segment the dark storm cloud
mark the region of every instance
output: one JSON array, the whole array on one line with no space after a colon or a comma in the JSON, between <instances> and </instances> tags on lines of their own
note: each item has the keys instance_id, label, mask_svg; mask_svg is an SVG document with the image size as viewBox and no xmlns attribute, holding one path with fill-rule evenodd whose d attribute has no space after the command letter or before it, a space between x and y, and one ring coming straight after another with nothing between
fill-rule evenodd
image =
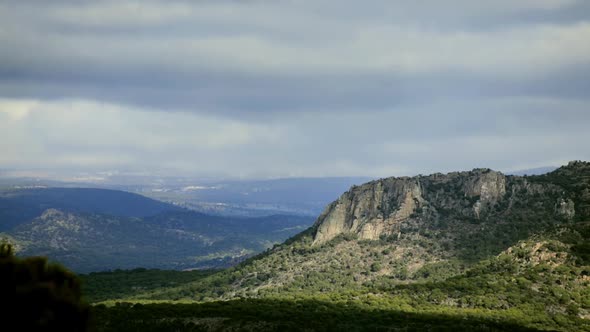
<instances>
[{"instance_id":1,"label":"dark storm cloud","mask_svg":"<svg viewBox=\"0 0 590 332\"><path fill-rule=\"evenodd\" d=\"M579 66L532 77L504 78L483 77L455 72L432 73L408 75L384 75L379 73L358 75L338 75L306 77L234 74L228 73L202 73L193 77L167 77L157 72L147 72L131 75L107 77L100 74L89 76L83 72L66 77L60 76L25 76L6 73L0 83L4 96L22 98L34 97L51 99L63 97L84 98L139 105L148 108L186 110L197 110L203 112L220 112L235 116L251 116L257 113L274 112L281 114L288 111L303 111L311 109L337 112L359 109L385 109L419 105L441 99L470 99L520 96L585 99L589 99L590 83L590 66Z\"/></svg>"},{"instance_id":2,"label":"dark storm cloud","mask_svg":"<svg viewBox=\"0 0 590 332\"><path fill-rule=\"evenodd\" d=\"M520 94L582 95L586 85L579 68L585 73L590 62L572 58L559 44L552 47L542 43L576 44L575 35L590 32L590 24L581 19L588 8L587 4L571 1L509 2L492 5L475 5L467 1L451 1L449 6L436 1L420 5L375 1L372 6L361 6L353 2L340 4L339 11L333 11L333 2L304 2L300 5L262 2L241 3L229 2L148 2L70 2L4 3L0 77L5 96L94 98L171 109L211 109L245 112L310 108L340 109L349 107L380 108L398 105L428 96L486 96ZM474 18L496 28L517 29L513 32L469 31ZM567 24L563 26L535 27L542 15L545 22ZM519 43L531 43L531 54L519 47ZM508 21L518 21L518 27L505 27ZM529 62L544 58L548 59L533 67ZM580 57L589 54L588 47L583 47ZM240 12L254 17L238 19ZM282 12L283 8L295 10L293 14ZM512 57L501 52L519 52ZM307 14L309 22L300 22Z\"/></svg>"}]
</instances>

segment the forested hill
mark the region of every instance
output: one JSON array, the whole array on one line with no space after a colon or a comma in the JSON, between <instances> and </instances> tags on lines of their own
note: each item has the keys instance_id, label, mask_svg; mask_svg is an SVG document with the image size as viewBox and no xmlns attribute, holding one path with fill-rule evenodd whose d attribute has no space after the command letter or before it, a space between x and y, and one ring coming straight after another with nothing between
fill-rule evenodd
<instances>
[{"instance_id":1,"label":"forested hill","mask_svg":"<svg viewBox=\"0 0 590 332\"><path fill-rule=\"evenodd\" d=\"M87 188L35 188L31 189L6 189L0 190L0 231L8 230L22 223L28 222L33 219L42 215L49 208L79 213L93 213L124 217L143 217L155 215L167 211L182 211L178 207L136 194L115 190Z\"/></svg>"},{"instance_id":2,"label":"forested hill","mask_svg":"<svg viewBox=\"0 0 590 332\"><path fill-rule=\"evenodd\" d=\"M371 308L386 308L408 312L441 312L452 315L473 315L520 323L527 327L565 331L590 329L587 321L590 316L590 228L590 162L573 162L546 175L521 177L509 176L487 169L405 178L388 178L353 187L334 203L330 204L312 227L282 244L236 267L177 285L169 285L155 289L128 292L122 297L130 301L205 301L247 298L272 299L319 299L333 303L371 303Z\"/></svg>"},{"instance_id":3,"label":"forested hill","mask_svg":"<svg viewBox=\"0 0 590 332\"><path fill-rule=\"evenodd\" d=\"M35 189L3 190L0 194L0 238L12 243L20 256L46 256L78 272L85 272L144 267L153 268L182 269L229 267L280 242L310 226L314 220L310 217L283 215L249 218L211 216L181 208L135 194L114 190L63 188L41 188Z\"/></svg>"}]
</instances>

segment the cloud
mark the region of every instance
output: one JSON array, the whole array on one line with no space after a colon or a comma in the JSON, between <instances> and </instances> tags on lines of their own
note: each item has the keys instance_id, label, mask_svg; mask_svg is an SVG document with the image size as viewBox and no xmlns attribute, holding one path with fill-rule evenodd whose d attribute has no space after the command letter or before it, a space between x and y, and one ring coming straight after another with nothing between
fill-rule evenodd
<instances>
[{"instance_id":1,"label":"cloud","mask_svg":"<svg viewBox=\"0 0 590 332\"><path fill-rule=\"evenodd\" d=\"M42 161L45 167L147 167L180 169L185 172L191 172L187 167L196 167L205 172L214 170L215 165L208 165L207 153L230 153L244 146L275 140L279 134L275 129L262 125L217 119L213 117L188 113L146 112L139 109L104 103L75 100L66 100L51 102L28 100L0 100L0 128L4 137L12 139L4 141L0 163L14 167L26 167Z\"/></svg>"},{"instance_id":2,"label":"cloud","mask_svg":"<svg viewBox=\"0 0 590 332\"><path fill-rule=\"evenodd\" d=\"M468 1L429 2L419 6L401 2L372 2L376 5L359 7L352 2L344 2L334 11L334 2L210 2L105 2L60 2L56 4L7 2L1 12L0 45L0 84L5 97L34 98L87 98L173 110L179 109L237 116L246 113L264 113L323 108L327 111L351 107L381 108L414 102L426 95L434 99L444 96L471 97L472 92L483 96L547 94L554 96L579 91L577 97L586 97L585 89L570 88L572 75L590 72L590 47L585 41L590 33L590 22L573 17L571 21L524 22L503 25L503 16L542 11L547 18L557 11L585 6L575 1L524 1L477 4ZM472 28L471 22L476 17L497 22L487 29Z\"/></svg>"},{"instance_id":3,"label":"cloud","mask_svg":"<svg viewBox=\"0 0 590 332\"><path fill-rule=\"evenodd\" d=\"M321 16L311 22L299 21L291 27L298 36L289 38L289 33L271 32L254 29L238 29L243 20L238 20L229 32L213 24L202 32L198 23L192 30L179 33L174 29L159 31L132 30L127 33L109 30L110 15L106 14L104 30L78 31L76 25L64 28L54 24L38 26L8 17L2 17L9 22L1 35L4 57L3 65L30 75L100 76L101 71L108 67L107 75L136 75L144 70L182 76L186 75L193 79L202 72L230 72L288 76L338 74L359 74L383 71L389 74L402 73L418 73L453 69L492 74L501 71L519 74L534 71L546 71L565 66L587 63L590 49L584 41L590 30L590 22L580 22L564 25L535 24L482 31L442 30L438 27L419 24L397 24L393 22L362 22L334 21L329 34L316 33L317 26L323 25ZM79 20L85 24L97 20L80 15ZM129 15L132 23L143 15ZM100 17L101 11L92 10L90 15ZM278 21L266 27L270 29L283 23ZM37 48L44 52L25 52ZM172 8L164 6L164 13Z\"/></svg>"},{"instance_id":4,"label":"cloud","mask_svg":"<svg viewBox=\"0 0 590 332\"><path fill-rule=\"evenodd\" d=\"M404 110L367 112L357 111L335 114L310 111L286 118L261 121L229 120L223 117L183 112L148 111L121 105L75 100L50 101L2 99L0 103L0 130L2 134L0 164L10 168L25 169L37 164L50 169L81 169L97 171L106 169L149 170L178 175L241 177L316 176L358 175L381 176L424 173L484 166L500 169L515 169L518 164L535 166L589 156L586 146L580 143L590 140L587 128L590 118L587 110L590 103L540 99L491 100L483 102L452 102L443 106L454 111L441 112L430 106Z\"/></svg>"},{"instance_id":5,"label":"cloud","mask_svg":"<svg viewBox=\"0 0 590 332\"><path fill-rule=\"evenodd\" d=\"M576 0L423 1L417 2L375 0L366 2L317 0L285 1L59 1L5 1L0 4L0 133L0 166L23 168L38 164L56 167L99 168L103 167L165 169L186 173L256 176L305 175L387 175L391 173L411 173L415 170L465 168L484 160L492 166L509 169L516 165L539 164L587 157L590 151L579 143L590 120L588 116L590 81L590 3ZM551 154L537 147L546 135Z\"/></svg>"},{"instance_id":6,"label":"cloud","mask_svg":"<svg viewBox=\"0 0 590 332\"><path fill-rule=\"evenodd\" d=\"M105 1L101 2L88 2L81 6L60 6L49 9L48 18L59 23L77 26L106 27L119 26L146 26L161 25L184 19L190 19L194 14L194 8L186 3L178 3L170 2L169 4L147 1L128 1L124 2L114 1Z\"/></svg>"}]
</instances>

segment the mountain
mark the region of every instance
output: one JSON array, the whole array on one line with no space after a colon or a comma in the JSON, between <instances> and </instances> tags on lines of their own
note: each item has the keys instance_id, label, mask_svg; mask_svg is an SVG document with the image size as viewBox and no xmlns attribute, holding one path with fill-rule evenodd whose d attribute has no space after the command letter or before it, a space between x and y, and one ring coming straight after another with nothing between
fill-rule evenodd
<instances>
[{"instance_id":1,"label":"mountain","mask_svg":"<svg viewBox=\"0 0 590 332\"><path fill-rule=\"evenodd\" d=\"M158 214L167 211L181 211L178 207L136 194L114 190L87 188L33 188L29 189L8 189L0 190L0 231L6 230L39 216L46 210L51 208L76 212L104 214L108 215L126 217L144 217Z\"/></svg>"},{"instance_id":2,"label":"mountain","mask_svg":"<svg viewBox=\"0 0 590 332\"><path fill-rule=\"evenodd\" d=\"M84 272L135 268L139 267L177 269L208 268L216 268L230 266L283 240L309 226L312 220L306 217L288 216L274 216L258 218L225 218L206 215L188 211L180 212L169 212L146 218L113 216L100 214L66 212L55 209L48 209L41 216L0 235L16 245L19 256L47 256L78 272Z\"/></svg>"},{"instance_id":3,"label":"mountain","mask_svg":"<svg viewBox=\"0 0 590 332\"><path fill-rule=\"evenodd\" d=\"M190 281L143 291L129 291L121 298L130 301L204 301L248 299L302 301L310 300L374 310L396 313L414 313L488 319L477 329L492 330L490 321L515 323L526 328L563 331L590 330L590 201L590 163L575 161L548 174L533 176L509 176L487 169L424 176L381 179L353 187L325 209L312 227L285 242L235 267Z\"/></svg>"},{"instance_id":4,"label":"mountain","mask_svg":"<svg viewBox=\"0 0 590 332\"><path fill-rule=\"evenodd\" d=\"M86 291L97 299L115 299L128 296L126 300L107 300L105 305L96 306L100 331L150 330L155 331L285 331L487 331L590 331L590 246L590 223L577 223L567 226L561 226L518 243L498 255L477 263L463 274L437 281L427 281L408 283L393 283L385 278L365 285L361 288L341 287L335 292L326 291L325 286L334 283L333 275L338 274L327 267L320 275L312 272L296 286L268 292L259 287L256 294L245 297L239 295L230 300L210 302L218 288L207 282L197 283L193 280L207 281L216 275L190 275L186 272L150 271L135 270L96 274L85 276ZM204 302L187 301L175 302L170 294L156 302L137 298L137 294L158 294L158 288L177 288L176 297L205 294ZM351 277L344 271L340 271L343 280ZM241 287L255 287L253 283L243 283ZM227 280L234 283L244 282L238 278ZM257 277L266 276L259 269ZM217 277L217 286L223 282Z\"/></svg>"},{"instance_id":5,"label":"mountain","mask_svg":"<svg viewBox=\"0 0 590 332\"><path fill-rule=\"evenodd\" d=\"M329 206L316 222L313 238L313 245L320 245L340 235L352 235L361 240L375 240L392 237L399 241L405 234L414 234L427 242L447 245L455 250L457 255L468 254L482 256L493 252L547 225L585 219L590 214L583 200L589 197L576 197L576 193L567 190L573 185L585 186L585 182L576 182L579 178L566 176L574 169L581 174L587 170L578 164L573 163L549 176L529 177L507 176L489 169L476 169L472 171L425 176L382 179L352 188ZM506 233L497 249L485 238L478 239L478 253L464 253L467 244L483 232ZM581 175L579 180L588 181ZM560 183L558 178L566 182Z\"/></svg>"},{"instance_id":6,"label":"mountain","mask_svg":"<svg viewBox=\"0 0 590 332\"><path fill-rule=\"evenodd\" d=\"M24 256L44 255L78 272L85 272L139 267L181 269L228 267L289 237L310 226L314 219L307 217L280 215L252 218L224 217L212 216L184 209L135 194L112 190L63 188L46 188L42 189L8 190L1 193L0 200L1 237L15 244L18 254Z\"/></svg>"}]
</instances>

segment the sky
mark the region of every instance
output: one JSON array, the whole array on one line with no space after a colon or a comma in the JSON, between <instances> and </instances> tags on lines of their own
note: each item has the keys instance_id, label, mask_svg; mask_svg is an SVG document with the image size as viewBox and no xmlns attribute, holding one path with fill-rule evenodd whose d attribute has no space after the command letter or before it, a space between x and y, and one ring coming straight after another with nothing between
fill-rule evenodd
<instances>
[{"instance_id":1,"label":"sky","mask_svg":"<svg viewBox=\"0 0 590 332\"><path fill-rule=\"evenodd\" d=\"M0 1L0 170L50 170L68 172L134 172L228 178L359 176L379 177L460 170L484 167L507 171L564 164L571 160L590 160L590 2L585 0L506 0L484 1L460 0L376 0L358 1L342 0L80 1Z\"/></svg>"}]
</instances>

